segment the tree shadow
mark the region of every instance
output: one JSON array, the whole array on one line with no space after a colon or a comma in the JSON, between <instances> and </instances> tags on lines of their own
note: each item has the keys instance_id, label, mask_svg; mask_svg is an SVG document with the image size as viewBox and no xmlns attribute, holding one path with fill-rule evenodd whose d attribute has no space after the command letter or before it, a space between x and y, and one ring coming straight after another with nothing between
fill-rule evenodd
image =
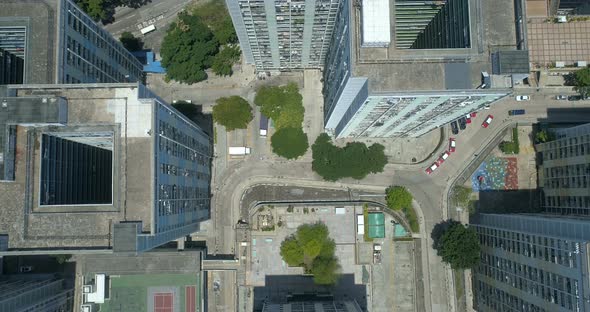
<instances>
[{"instance_id":1,"label":"tree shadow","mask_svg":"<svg viewBox=\"0 0 590 312\"><path fill-rule=\"evenodd\" d=\"M442 221L435 225L431 233L431 237L432 241L433 241L432 246L437 252L437 254L439 254L441 245L440 241L443 235L448 229L450 227L456 224L459 224L460 222L455 220L449 219L448 220Z\"/></svg>"},{"instance_id":2,"label":"tree shadow","mask_svg":"<svg viewBox=\"0 0 590 312\"><path fill-rule=\"evenodd\" d=\"M564 75L563 74L564 84L564 85L569 86L574 86L576 85L576 81L574 73L569 73Z\"/></svg>"}]
</instances>

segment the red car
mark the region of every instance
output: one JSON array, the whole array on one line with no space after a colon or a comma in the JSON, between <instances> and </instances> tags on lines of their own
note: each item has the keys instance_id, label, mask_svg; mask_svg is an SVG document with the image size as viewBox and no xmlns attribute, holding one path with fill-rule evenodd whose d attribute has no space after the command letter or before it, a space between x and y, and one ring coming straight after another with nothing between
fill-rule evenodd
<instances>
[{"instance_id":1,"label":"red car","mask_svg":"<svg viewBox=\"0 0 590 312\"><path fill-rule=\"evenodd\" d=\"M477 112L474 112L470 113L471 117L474 118L477 116Z\"/></svg>"},{"instance_id":2,"label":"red car","mask_svg":"<svg viewBox=\"0 0 590 312\"><path fill-rule=\"evenodd\" d=\"M449 152L451 153L455 152L456 146L456 142L455 138L450 138L449 141Z\"/></svg>"},{"instance_id":3,"label":"red car","mask_svg":"<svg viewBox=\"0 0 590 312\"><path fill-rule=\"evenodd\" d=\"M449 156L449 154L446 150L439 158L436 163L436 164L440 166Z\"/></svg>"},{"instance_id":4,"label":"red car","mask_svg":"<svg viewBox=\"0 0 590 312\"><path fill-rule=\"evenodd\" d=\"M482 124L482 127L487 128L491 123L494 117L492 116L494 115L488 115Z\"/></svg>"},{"instance_id":5,"label":"red car","mask_svg":"<svg viewBox=\"0 0 590 312\"><path fill-rule=\"evenodd\" d=\"M425 172L428 174L430 174L438 168L438 165L435 163L430 166L431 167L426 168Z\"/></svg>"},{"instance_id":6,"label":"red car","mask_svg":"<svg viewBox=\"0 0 590 312\"><path fill-rule=\"evenodd\" d=\"M465 117L466 119L466 123L469 124L471 123L471 114L467 114Z\"/></svg>"}]
</instances>

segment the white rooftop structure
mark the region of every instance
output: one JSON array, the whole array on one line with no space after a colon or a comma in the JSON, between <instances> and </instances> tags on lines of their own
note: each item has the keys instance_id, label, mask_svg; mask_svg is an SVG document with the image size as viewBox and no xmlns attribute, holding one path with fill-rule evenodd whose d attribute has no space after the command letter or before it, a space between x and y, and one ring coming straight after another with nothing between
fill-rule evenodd
<instances>
[{"instance_id":1,"label":"white rooftop structure","mask_svg":"<svg viewBox=\"0 0 590 312\"><path fill-rule=\"evenodd\" d=\"M362 0L362 47L388 47L391 41L390 28L389 0Z\"/></svg>"},{"instance_id":2,"label":"white rooftop structure","mask_svg":"<svg viewBox=\"0 0 590 312\"><path fill-rule=\"evenodd\" d=\"M96 274L95 277L95 286L94 291L90 293L86 293L86 301L85 303L89 302L90 303L104 303L105 297L105 291L106 275L104 274Z\"/></svg>"}]
</instances>

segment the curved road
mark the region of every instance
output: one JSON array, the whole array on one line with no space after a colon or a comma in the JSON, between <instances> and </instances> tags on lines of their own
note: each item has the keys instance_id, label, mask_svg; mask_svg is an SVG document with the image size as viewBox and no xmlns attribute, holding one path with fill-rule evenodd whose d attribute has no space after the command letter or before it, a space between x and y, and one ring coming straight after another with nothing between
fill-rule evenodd
<instances>
[{"instance_id":1,"label":"curved road","mask_svg":"<svg viewBox=\"0 0 590 312\"><path fill-rule=\"evenodd\" d=\"M476 155L507 126L519 122L534 122L540 119L550 118L559 121L590 121L590 114L580 114L579 110L590 107L590 101L569 102L565 101L555 101L552 94L536 93L530 102L516 102L511 98L492 106L491 110L482 110L469 126L457 136L457 149L442 166L431 175L424 174L424 170L429 164L413 165L388 164L383 173L371 175L361 181L346 179L336 182L326 182L313 172L309 161L278 161L249 157L242 161L233 163L217 175L216 184L213 189L212 210L212 217L215 228L215 248L209 248L217 253L231 254L235 247L235 225L240 217L240 201L245 191L252 186L263 183L326 188L352 188L375 192L383 191L389 185L403 185L411 191L420 207L418 214L420 218L423 254L425 301L426 311L454 311L454 296L450 272L431 248L430 232L435 224L447 218L446 200L447 186L472 159ZM526 108L527 115L508 117L507 110L515 108ZM494 120L489 128L481 128L481 123L487 114L494 114ZM572 109L561 112L555 112L551 108L567 108ZM431 161L447 147L443 145Z\"/></svg>"}]
</instances>

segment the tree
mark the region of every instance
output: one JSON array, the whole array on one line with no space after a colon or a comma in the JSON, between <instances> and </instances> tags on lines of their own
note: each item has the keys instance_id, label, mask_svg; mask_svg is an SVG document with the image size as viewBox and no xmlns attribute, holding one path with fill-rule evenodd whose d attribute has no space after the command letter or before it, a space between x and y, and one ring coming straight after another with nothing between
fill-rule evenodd
<instances>
[{"instance_id":1,"label":"tree","mask_svg":"<svg viewBox=\"0 0 590 312\"><path fill-rule=\"evenodd\" d=\"M574 72L574 90L578 92L582 97L585 97L590 96L590 68L586 66L586 68L578 70Z\"/></svg>"},{"instance_id":2,"label":"tree","mask_svg":"<svg viewBox=\"0 0 590 312\"><path fill-rule=\"evenodd\" d=\"M57 255L53 255L52 257L56 260L58 264L63 264L67 262L72 256L71 254L59 254Z\"/></svg>"},{"instance_id":3,"label":"tree","mask_svg":"<svg viewBox=\"0 0 590 312\"><path fill-rule=\"evenodd\" d=\"M193 10L193 14L201 18L202 22L210 28L221 45L237 43L237 36L230 16L223 1L219 0L213 0L198 6Z\"/></svg>"},{"instance_id":4,"label":"tree","mask_svg":"<svg viewBox=\"0 0 590 312\"><path fill-rule=\"evenodd\" d=\"M439 234L441 239L436 239L434 247L437 251L438 255L442 257L443 261L450 264L453 269L466 269L474 267L479 263L480 257L480 251L481 247L479 241L478 235L474 229L455 221L446 223L442 231L442 235Z\"/></svg>"},{"instance_id":5,"label":"tree","mask_svg":"<svg viewBox=\"0 0 590 312\"><path fill-rule=\"evenodd\" d=\"M386 191L386 199L387 205L390 209L395 210L402 210L403 208L407 208L412 206L412 196L410 192L406 188L402 186L389 186Z\"/></svg>"},{"instance_id":6,"label":"tree","mask_svg":"<svg viewBox=\"0 0 590 312\"><path fill-rule=\"evenodd\" d=\"M103 24L107 24L114 21L114 15L116 7L125 6L132 8L137 8L151 2L151 0L76 0L77 5L84 11L92 18L96 21L102 21Z\"/></svg>"},{"instance_id":7,"label":"tree","mask_svg":"<svg viewBox=\"0 0 590 312\"><path fill-rule=\"evenodd\" d=\"M305 154L309 146L307 136L301 128L290 128L283 128L278 130L272 135L271 140L271 145L274 153L282 157L289 159L295 159Z\"/></svg>"},{"instance_id":8,"label":"tree","mask_svg":"<svg viewBox=\"0 0 590 312\"><path fill-rule=\"evenodd\" d=\"M326 180L331 181L335 181L341 178L350 177L357 179L362 179L370 173L377 173L382 171L387 162L387 158L384 153L384 147L379 144L374 144L368 148L364 143L354 142L349 142L345 147L341 148L333 145L330 137L323 132L316 140L312 147L312 152L313 158L312 165L312 169Z\"/></svg>"},{"instance_id":9,"label":"tree","mask_svg":"<svg viewBox=\"0 0 590 312\"><path fill-rule=\"evenodd\" d=\"M304 267L305 271L314 275L314 281L316 284L325 285L335 284L338 280L340 267L338 263L338 259L335 256L335 243L329 236L329 232L326 225L320 222L313 224L304 224L298 227L296 233L286 238L281 244L280 253L284 261L291 266L300 266Z\"/></svg>"},{"instance_id":10,"label":"tree","mask_svg":"<svg viewBox=\"0 0 590 312\"><path fill-rule=\"evenodd\" d=\"M120 37L119 39L120 41L127 50L131 52L143 50L143 45L144 44L140 38L135 37L132 33L128 32L123 32Z\"/></svg>"},{"instance_id":11,"label":"tree","mask_svg":"<svg viewBox=\"0 0 590 312\"><path fill-rule=\"evenodd\" d=\"M241 52L238 46L226 46L219 51L214 57L212 67L211 67L214 73L220 76L231 76L233 73L232 68L233 64L237 62L240 58Z\"/></svg>"},{"instance_id":12,"label":"tree","mask_svg":"<svg viewBox=\"0 0 590 312\"><path fill-rule=\"evenodd\" d=\"M217 99L216 104L213 108L213 117L214 121L224 126L228 132L236 129L243 129L247 128L248 124L253 118L252 109L249 103L241 97L237 96L231 96L229 97L224 97Z\"/></svg>"},{"instance_id":13,"label":"tree","mask_svg":"<svg viewBox=\"0 0 590 312\"><path fill-rule=\"evenodd\" d=\"M261 113L274 121L274 126L278 129L288 127L301 127L304 115L304 108L302 102L302 97L295 83L290 83L285 86L262 86L257 92L254 102L256 105L261 107Z\"/></svg>"},{"instance_id":14,"label":"tree","mask_svg":"<svg viewBox=\"0 0 590 312\"><path fill-rule=\"evenodd\" d=\"M167 69L166 78L175 80L189 84L192 84L206 79L207 77L205 70L212 65L214 55L218 52L218 43L212 33L206 25L202 23L198 17L184 13L180 13L178 22L171 25L163 41L161 49L162 61L162 65Z\"/></svg>"},{"instance_id":15,"label":"tree","mask_svg":"<svg viewBox=\"0 0 590 312\"><path fill-rule=\"evenodd\" d=\"M555 139L553 133L545 129L538 131L535 135L535 139L537 143L544 143Z\"/></svg>"}]
</instances>

